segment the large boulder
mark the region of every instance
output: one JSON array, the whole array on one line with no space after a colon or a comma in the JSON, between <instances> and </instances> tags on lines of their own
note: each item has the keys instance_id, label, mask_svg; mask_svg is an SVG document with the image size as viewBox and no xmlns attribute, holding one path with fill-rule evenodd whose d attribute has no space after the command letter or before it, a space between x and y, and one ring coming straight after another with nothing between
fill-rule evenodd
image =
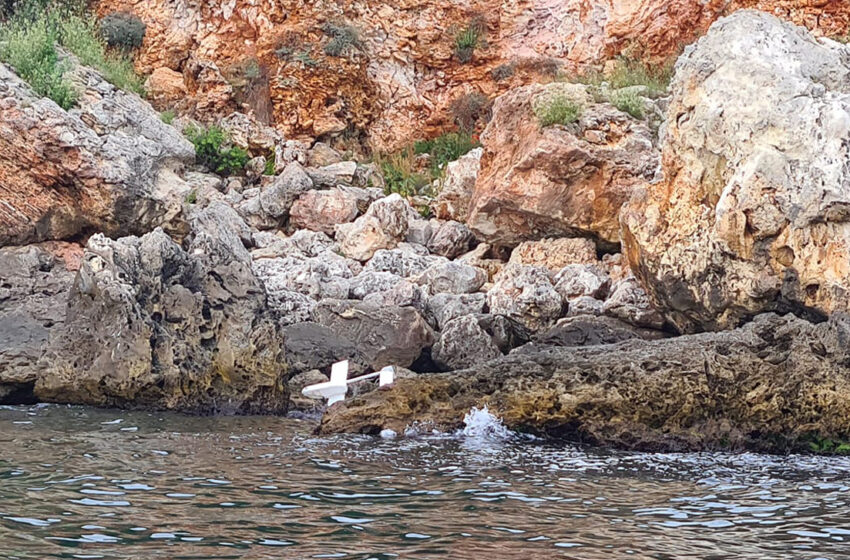
<instances>
[{"instance_id":1,"label":"large boulder","mask_svg":"<svg viewBox=\"0 0 850 560\"><path fill-rule=\"evenodd\" d=\"M371 204L367 212L352 223L339 224L336 228L336 238L340 245L340 250L346 256L361 261L368 261L378 250L395 248L405 237L408 231L410 217L412 210L409 204L399 194L393 194Z\"/></svg>"},{"instance_id":2,"label":"large boulder","mask_svg":"<svg viewBox=\"0 0 850 560\"><path fill-rule=\"evenodd\" d=\"M73 68L73 79L82 90L76 107L66 112L50 99L40 97L6 65L0 64L0 178L0 246L70 238L98 231L114 236L143 233L160 225L178 231L185 225L182 221L182 203L190 188L173 172L195 161L194 147L175 129L163 123L151 106L136 95L122 91L108 83L96 72L80 66Z\"/></svg>"},{"instance_id":3,"label":"large boulder","mask_svg":"<svg viewBox=\"0 0 850 560\"><path fill-rule=\"evenodd\" d=\"M192 234L185 251L159 228L141 238L129 237L113 240L97 233L88 241L82 265L69 295L66 324L45 353L34 393L42 401L112 406L161 408L203 413L222 412L285 412L288 404L284 375L286 371L275 318L269 309L264 288L251 269L251 258L239 237L226 225L237 218L231 208L219 204L202 211L192 219Z\"/></svg>"},{"instance_id":4,"label":"large boulder","mask_svg":"<svg viewBox=\"0 0 850 560\"><path fill-rule=\"evenodd\" d=\"M656 306L682 331L728 329L765 310L792 311L816 316L850 309L850 170L847 149L850 139L850 49L833 41L815 39L805 30L761 12L741 11L714 24L707 35L686 51L677 64L667 116L663 181L648 186L644 195L636 198L623 213L625 254Z\"/></svg>"},{"instance_id":5,"label":"large boulder","mask_svg":"<svg viewBox=\"0 0 850 560\"><path fill-rule=\"evenodd\" d=\"M483 148L475 148L455 161L448 163L445 172L445 177L441 182L439 191L432 205L435 216L440 219L465 222L468 216L469 202L473 195L476 181L480 168L480 161L483 152Z\"/></svg>"},{"instance_id":6,"label":"large boulder","mask_svg":"<svg viewBox=\"0 0 850 560\"><path fill-rule=\"evenodd\" d=\"M39 361L45 350L51 333L60 330L64 323L66 302L82 252L80 246L58 242L49 242L44 244L21 247L9 247L0 249L0 403L19 403L34 400L33 390L39 371Z\"/></svg>"},{"instance_id":7,"label":"large boulder","mask_svg":"<svg viewBox=\"0 0 850 560\"><path fill-rule=\"evenodd\" d=\"M333 235L336 225L353 221L358 216L358 206L356 197L352 193L337 188L327 190L312 190L305 193L295 201L290 210L290 226L294 228L300 228L318 231Z\"/></svg>"},{"instance_id":8,"label":"large boulder","mask_svg":"<svg viewBox=\"0 0 850 560\"><path fill-rule=\"evenodd\" d=\"M365 358L370 366L376 370L388 365L407 367L414 363L424 350L431 347L434 341L433 331L415 308L386 306L365 302L328 299L320 302L314 310L312 315L313 321L327 327L338 336L351 342Z\"/></svg>"},{"instance_id":9,"label":"large boulder","mask_svg":"<svg viewBox=\"0 0 850 560\"><path fill-rule=\"evenodd\" d=\"M553 285L549 271L543 267L509 265L499 275L497 281L487 293L487 301L490 311L495 314L504 315L517 321L534 331L550 326L563 314L564 301Z\"/></svg>"},{"instance_id":10,"label":"large boulder","mask_svg":"<svg viewBox=\"0 0 850 560\"><path fill-rule=\"evenodd\" d=\"M549 349L532 353L518 353L461 371L397 380L392 390L376 392L349 400L325 414L320 430L324 433L339 432L377 433L386 428L401 432L411 423L419 422L450 430L458 428L471 408L486 406L510 428L603 445L652 450L745 449L786 452L790 449L808 450L812 436L848 440L850 430L850 318L835 316L825 323L813 324L792 316L764 315L736 331L690 335L653 341L635 340L613 345Z\"/></svg>"},{"instance_id":11,"label":"large boulder","mask_svg":"<svg viewBox=\"0 0 850 560\"><path fill-rule=\"evenodd\" d=\"M647 124L618 110L608 103L595 103L584 85L555 83L547 85L532 85L512 90L497 99L493 108L493 117L481 137L484 151L467 222L479 238L489 243L512 246L524 241L551 236L583 236L595 238L608 245L620 242L618 216L620 209L638 185L654 176L659 164L659 156L654 144L653 134ZM541 127L534 108L560 98L568 99L583 107L579 121L567 126L557 125Z\"/></svg>"}]
</instances>

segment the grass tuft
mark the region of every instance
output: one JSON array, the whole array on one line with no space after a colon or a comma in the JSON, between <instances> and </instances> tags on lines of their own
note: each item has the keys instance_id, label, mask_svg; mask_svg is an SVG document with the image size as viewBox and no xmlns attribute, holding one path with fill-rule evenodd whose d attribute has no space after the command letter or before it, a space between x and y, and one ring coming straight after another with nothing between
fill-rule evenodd
<instances>
[{"instance_id":1,"label":"grass tuft","mask_svg":"<svg viewBox=\"0 0 850 560\"><path fill-rule=\"evenodd\" d=\"M534 107L534 112L541 127L543 128L554 125L567 125L578 121L582 113L582 106L565 95L558 95L549 99L543 100Z\"/></svg>"},{"instance_id":2,"label":"grass tuft","mask_svg":"<svg viewBox=\"0 0 850 560\"><path fill-rule=\"evenodd\" d=\"M628 114L637 119L643 119L645 115L643 98L633 90L617 90L611 94L611 103L618 109Z\"/></svg>"},{"instance_id":3,"label":"grass tuft","mask_svg":"<svg viewBox=\"0 0 850 560\"><path fill-rule=\"evenodd\" d=\"M221 127L213 126L206 129L195 126L191 126L186 129L185 134L195 147L197 161L209 170L218 174L226 176L235 174L243 171L249 159L249 153L240 147L232 145L229 136Z\"/></svg>"}]
</instances>

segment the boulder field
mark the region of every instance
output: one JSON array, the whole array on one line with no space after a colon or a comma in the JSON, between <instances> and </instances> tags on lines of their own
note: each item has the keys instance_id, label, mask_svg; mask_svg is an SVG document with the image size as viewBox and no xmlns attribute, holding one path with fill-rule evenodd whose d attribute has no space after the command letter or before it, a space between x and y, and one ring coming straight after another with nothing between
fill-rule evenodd
<instances>
[{"instance_id":1,"label":"boulder field","mask_svg":"<svg viewBox=\"0 0 850 560\"><path fill-rule=\"evenodd\" d=\"M850 204L847 147L850 143L850 48L765 13L741 9L715 22L679 59L669 92L568 83L516 83L496 98L479 147L446 166L428 198L385 192L381 166L345 156L322 141L287 138L284 131L222 103L221 128L253 155L244 172L223 178L201 167L182 134L192 110L166 125L149 102L111 87L95 72L68 60L86 93L69 112L36 95L7 67L0 65L4 121L0 127L0 270L0 403L56 402L211 413L282 413L321 409L297 396L302 386L326 379L334 361L350 360L352 375L398 365L398 381L386 391L364 386L350 399L323 412L321 433L403 431L409 424L454 429L471 407L486 405L511 428L593 444L645 449L799 449L818 438L850 439L850 232L845 231ZM159 69L185 48L210 56L209 36L182 35L158 19L137 61L155 71L150 80L175 81ZM575 108L574 118L544 123L539 109L556 103ZM263 9L237 3L228 17L262 17ZM115 3L115 7L148 8L158 2ZM203 100L201 79L186 100ZM820 27L842 28L844 19L827 25L828 3Z\"/></svg>"}]
</instances>

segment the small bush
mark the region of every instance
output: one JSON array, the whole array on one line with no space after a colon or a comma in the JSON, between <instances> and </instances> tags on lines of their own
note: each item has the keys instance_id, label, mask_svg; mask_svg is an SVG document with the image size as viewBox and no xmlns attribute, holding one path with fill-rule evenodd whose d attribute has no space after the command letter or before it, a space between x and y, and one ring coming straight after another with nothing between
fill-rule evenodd
<instances>
[{"instance_id":1,"label":"small bush","mask_svg":"<svg viewBox=\"0 0 850 560\"><path fill-rule=\"evenodd\" d=\"M243 149L230 143L229 135L217 125L204 129L192 126L186 129L186 135L195 147L197 161L211 171L223 175L231 175L241 172L245 167L249 159L249 154Z\"/></svg>"},{"instance_id":2,"label":"small bush","mask_svg":"<svg viewBox=\"0 0 850 560\"><path fill-rule=\"evenodd\" d=\"M483 31L483 25L477 22L473 22L465 28L460 31L456 34L454 39L455 43L454 51L459 61L464 64L471 61L475 50L479 45Z\"/></svg>"},{"instance_id":3,"label":"small bush","mask_svg":"<svg viewBox=\"0 0 850 560\"><path fill-rule=\"evenodd\" d=\"M556 124L565 125L577 122L582 113L582 106L563 94L544 101L534 107L534 111L541 127L548 127Z\"/></svg>"},{"instance_id":4,"label":"small bush","mask_svg":"<svg viewBox=\"0 0 850 560\"><path fill-rule=\"evenodd\" d=\"M637 85L646 86L650 95L661 95L668 89L673 73L673 60L660 66L651 66L639 60L621 57L611 72L604 77L612 89L619 89Z\"/></svg>"},{"instance_id":5,"label":"small bush","mask_svg":"<svg viewBox=\"0 0 850 560\"><path fill-rule=\"evenodd\" d=\"M71 84L64 75L68 67L67 62L61 61L56 47L58 36L56 25L44 14L33 20L18 16L0 26L0 60L10 65L20 77L30 85L37 95L50 98L66 111L76 104L77 95Z\"/></svg>"},{"instance_id":6,"label":"small bush","mask_svg":"<svg viewBox=\"0 0 850 560\"><path fill-rule=\"evenodd\" d=\"M516 63L507 63L498 66L491 70L491 77L496 81L503 81L508 79L514 75L516 71Z\"/></svg>"},{"instance_id":7,"label":"small bush","mask_svg":"<svg viewBox=\"0 0 850 560\"><path fill-rule=\"evenodd\" d=\"M352 26L345 24L326 23L322 26L322 30L331 40L324 46L324 52L330 56L340 57L351 48L359 48L361 44L358 31Z\"/></svg>"},{"instance_id":8,"label":"small bush","mask_svg":"<svg viewBox=\"0 0 850 560\"><path fill-rule=\"evenodd\" d=\"M110 52L104 40L99 34L96 20L92 17L78 16L74 15L63 19L59 26L60 43L77 57L83 65L92 67L99 71L107 81L119 88L144 95L143 81L135 72L132 60L126 53L119 51Z\"/></svg>"},{"instance_id":9,"label":"small bush","mask_svg":"<svg viewBox=\"0 0 850 560\"><path fill-rule=\"evenodd\" d=\"M114 12L104 17L100 22L100 33L109 46L129 50L137 48L141 46L146 32L146 26L138 17L130 13L124 12Z\"/></svg>"},{"instance_id":10,"label":"small bush","mask_svg":"<svg viewBox=\"0 0 850 560\"><path fill-rule=\"evenodd\" d=\"M376 158L383 175L385 187L384 188L385 194L397 193L407 197L419 195L427 192L430 186L431 178L418 170L416 155L412 149L408 148L397 153Z\"/></svg>"},{"instance_id":11,"label":"small bush","mask_svg":"<svg viewBox=\"0 0 850 560\"><path fill-rule=\"evenodd\" d=\"M485 95L476 92L460 96L451 103L449 109L457 125L464 131L472 131L480 121L488 121L490 116L491 106L491 102Z\"/></svg>"},{"instance_id":12,"label":"small bush","mask_svg":"<svg viewBox=\"0 0 850 560\"><path fill-rule=\"evenodd\" d=\"M269 155L266 159L266 161L263 174L267 176L274 176L276 168L276 154L273 149L269 151Z\"/></svg>"},{"instance_id":13,"label":"small bush","mask_svg":"<svg viewBox=\"0 0 850 560\"><path fill-rule=\"evenodd\" d=\"M436 176L439 169L440 171L448 163L454 161L480 145L476 139L468 132L462 131L446 133L431 140L423 141L419 141L414 144L414 150L416 154L430 154L432 158L432 170Z\"/></svg>"},{"instance_id":14,"label":"small bush","mask_svg":"<svg viewBox=\"0 0 850 560\"><path fill-rule=\"evenodd\" d=\"M318 62L311 56L310 52L306 50L302 50L295 54L294 59L302 64L306 67L314 68L318 66Z\"/></svg>"},{"instance_id":15,"label":"small bush","mask_svg":"<svg viewBox=\"0 0 850 560\"><path fill-rule=\"evenodd\" d=\"M170 109L161 113L160 117L163 123L168 124L166 125L171 125L176 117L175 111Z\"/></svg>"},{"instance_id":16,"label":"small bush","mask_svg":"<svg viewBox=\"0 0 850 560\"><path fill-rule=\"evenodd\" d=\"M638 119L643 119L645 114L643 100L635 91L625 90L617 90L611 96L611 103L620 110Z\"/></svg>"}]
</instances>

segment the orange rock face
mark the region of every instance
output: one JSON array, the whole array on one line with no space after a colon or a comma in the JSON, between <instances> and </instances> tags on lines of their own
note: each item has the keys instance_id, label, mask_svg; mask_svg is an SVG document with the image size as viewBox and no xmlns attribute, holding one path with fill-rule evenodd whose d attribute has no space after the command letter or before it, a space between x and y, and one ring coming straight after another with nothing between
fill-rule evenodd
<instances>
[{"instance_id":1,"label":"orange rock face","mask_svg":"<svg viewBox=\"0 0 850 560\"><path fill-rule=\"evenodd\" d=\"M391 150L410 143L414 139L433 135L452 125L451 102L473 91L493 98L513 87L552 78L558 71L569 73L624 52L658 61L668 58L703 32L719 16L739 8L765 9L828 36L847 32L850 4L842 0L401 0L392 2L342 0L332 3L297 0L258 2L251 0L99 0L99 14L128 10L141 18L147 26L147 34L136 65L145 75L166 69L182 74L189 96L177 104L208 120L220 117L236 109L251 110L260 121L272 123L288 137L345 137L368 141L375 150ZM472 25L481 29L479 40L466 63L456 54L455 36ZM333 57L333 35L347 25L355 31L356 40Z\"/></svg>"}]
</instances>

